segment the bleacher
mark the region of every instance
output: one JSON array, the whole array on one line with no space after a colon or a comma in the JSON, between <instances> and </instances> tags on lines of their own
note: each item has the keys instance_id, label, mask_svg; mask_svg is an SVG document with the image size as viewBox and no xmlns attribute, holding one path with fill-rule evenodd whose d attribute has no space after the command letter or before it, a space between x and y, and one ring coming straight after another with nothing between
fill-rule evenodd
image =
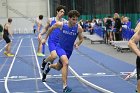
<instances>
[{"instance_id":1,"label":"bleacher","mask_svg":"<svg viewBox=\"0 0 140 93\"><path fill-rule=\"evenodd\" d=\"M94 42L104 43L104 37L103 39L104 34L103 29L100 27L96 26L93 30L95 31L93 31L94 33L90 35L90 33L89 32L85 32L83 33L84 37L90 40L92 45Z\"/></svg>"},{"instance_id":2,"label":"bleacher","mask_svg":"<svg viewBox=\"0 0 140 93\"><path fill-rule=\"evenodd\" d=\"M111 41L111 46L112 44L115 48L115 50L116 48L118 52L130 51L130 48L128 46L128 42L130 39L134 34L134 30L129 28L126 28L122 27L122 36L123 40L121 41Z\"/></svg>"},{"instance_id":3,"label":"bleacher","mask_svg":"<svg viewBox=\"0 0 140 93\"><path fill-rule=\"evenodd\" d=\"M123 40L121 41L110 41L110 43L114 48L115 49L119 52L123 52L122 53L125 51L130 51L130 48L128 46L128 42L130 39L134 34L134 30L129 28L126 28L122 27L122 36ZM92 45L94 42L107 43L105 41L105 37L103 37L107 35L104 35L105 33L104 29L100 26L95 26L93 30L94 30L94 34L90 35L90 33L88 31L83 33L84 37L90 40L91 42Z\"/></svg>"}]
</instances>

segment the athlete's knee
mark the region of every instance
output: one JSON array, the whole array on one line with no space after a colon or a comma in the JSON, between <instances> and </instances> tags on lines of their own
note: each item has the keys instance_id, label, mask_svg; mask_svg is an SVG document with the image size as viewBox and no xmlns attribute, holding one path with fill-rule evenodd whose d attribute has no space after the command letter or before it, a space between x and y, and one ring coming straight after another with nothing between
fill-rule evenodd
<instances>
[{"instance_id":1,"label":"athlete's knee","mask_svg":"<svg viewBox=\"0 0 140 93\"><path fill-rule=\"evenodd\" d=\"M65 62L62 62L63 67L64 66L68 66L69 65L68 61L63 61Z\"/></svg>"},{"instance_id":2,"label":"athlete's knee","mask_svg":"<svg viewBox=\"0 0 140 93\"><path fill-rule=\"evenodd\" d=\"M53 59L55 60L57 57L57 55L53 55L52 58Z\"/></svg>"},{"instance_id":3,"label":"athlete's knee","mask_svg":"<svg viewBox=\"0 0 140 93\"><path fill-rule=\"evenodd\" d=\"M57 57L57 55L51 55L51 61L54 61Z\"/></svg>"}]
</instances>

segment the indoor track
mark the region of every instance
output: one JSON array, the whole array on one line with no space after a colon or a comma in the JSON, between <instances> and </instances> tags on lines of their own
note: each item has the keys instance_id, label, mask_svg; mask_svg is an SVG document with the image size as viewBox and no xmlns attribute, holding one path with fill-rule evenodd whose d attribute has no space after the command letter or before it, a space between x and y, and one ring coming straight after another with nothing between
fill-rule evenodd
<instances>
[{"instance_id":1,"label":"indoor track","mask_svg":"<svg viewBox=\"0 0 140 93\"><path fill-rule=\"evenodd\" d=\"M37 57L36 52L38 43L37 38L35 35L31 34L28 35L24 34L23 35L17 34L18 35L14 35L14 38L12 42L12 53L16 54L15 55L14 57L8 57L3 54L5 46L5 41L3 40L0 41L0 93L62 93L62 88L61 71L57 71L52 69L51 70L47 77L47 82L43 83L41 80L41 73L40 66L42 62L43 57ZM103 54L83 46L79 46L81 47L77 50L74 50L72 55L69 61L70 66L69 67L68 81L68 85L73 89L71 93L135 93L136 85L136 78L126 81L123 79L127 74L128 72L132 71L135 67L122 61ZM46 51L46 56L50 55L46 44L46 48L45 53ZM55 63L58 60L56 59Z\"/></svg>"}]
</instances>

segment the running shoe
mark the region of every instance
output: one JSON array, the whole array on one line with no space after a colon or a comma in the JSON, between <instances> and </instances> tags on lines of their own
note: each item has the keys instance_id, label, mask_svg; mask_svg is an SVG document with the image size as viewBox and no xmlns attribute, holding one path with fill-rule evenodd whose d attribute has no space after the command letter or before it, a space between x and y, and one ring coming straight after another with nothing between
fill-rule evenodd
<instances>
[{"instance_id":1,"label":"running shoe","mask_svg":"<svg viewBox=\"0 0 140 93\"><path fill-rule=\"evenodd\" d=\"M52 63L48 62L47 63L47 68L42 74L42 82L46 82L46 75L49 73L50 69L49 65Z\"/></svg>"},{"instance_id":2,"label":"running shoe","mask_svg":"<svg viewBox=\"0 0 140 93\"><path fill-rule=\"evenodd\" d=\"M41 68L42 72L45 68L46 63L47 64L45 61L45 57L42 62Z\"/></svg>"},{"instance_id":3,"label":"running shoe","mask_svg":"<svg viewBox=\"0 0 140 93\"><path fill-rule=\"evenodd\" d=\"M43 72L42 75L42 82L46 82L46 73Z\"/></svg>"},{"instance_id":4,"label":"running shoe","mask_svg":"<svg viewBox=\"0 0 140 93\"><path fill-rule=\"evenodd\" d=\"M14 55L15 54L7 53L8 58L9 57L13 57Z\"/></svg>"},{"instance_id":5,"label":"running shoe","mask_svg":"<svg viewBox=\"0 0 140 93\"><path fill-rule=\"evenodd\" d=\"M66 86L63 90L63 93L70 93L72 90L70 87Z\"/></svg>"},{"instance_id":6,"label":"running shoe","mask_svg":"<svg viewBox=\"0 0 140 93\"><path fill-rule=\"evenodd\" d=\"M136 88L135 92L137 93L138 92Z\"/></svg>"},{"instance_id":7,"label":"running shoe","mask_svg":"<svg viewBox=\"0 0 140 93\"><path fill-rule=\"evenodd\" d=\"M7 55L7 53L8 52L4 51L4 54Z\"/></svg>"},{"instance_id":8,"label":"running shoe","mask_svg":"<svg viewBox=\"0 0 140 93\"><path fill-rule=\"evenodd\" d=\"M41 53L37 53L37 56L42 57L46 56L45 55Z\"/></svg>"}]
</instances>

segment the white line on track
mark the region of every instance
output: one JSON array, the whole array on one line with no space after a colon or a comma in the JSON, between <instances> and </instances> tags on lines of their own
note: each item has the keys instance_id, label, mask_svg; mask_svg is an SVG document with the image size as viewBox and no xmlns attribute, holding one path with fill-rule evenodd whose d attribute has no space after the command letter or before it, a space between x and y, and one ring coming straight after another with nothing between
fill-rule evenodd
<instances>
[{"instance_id":1,"label":"white line on track","mask_svg":"<svg viewBox=\"0 0 140 93\"><path fill-rule=\"evenodd\" d=\"M23 40L22 38L18 46L17 50L13 59L10 67L6 77L5 80L4 85L7 93L10 93L10 91L9 91L7 83L8 83L8 78L10 74L12 68L16 58L16 56L18 52L20 47Z\"/></svg>"},{"instance_id":2,"label":"white line on track","mask_svg":"<svg viewBox=\"0 0 140 93\"><path fill-rule=\"evenodd\" d=\"M82 75L78 75L83 78L89 77L87 78L92 77L114 77L121 76L125 76L133 72L119 72L121 73L116 75L110 74L103 74L95 73L97 74L89 73L82 73ZM7 80L11 81L15 81L18 80L16 81L22 80L20 81L24 80L28 80L41 79L39 78L28 78L28 76L12 76L7 78L9 79ZM62 74L57 74L53 75L55 74L51 75L53 74L49 74L48 73L47 78L62 78ZM77 76L69 75L68 78L74 78ZM0 79L0 81L4 81L5 80L5 76L4 79Z\"/></svg>"},{"instance_id":3,"label":"white line on track","mask_svg":"<svg viewBox=\"0 0 140 93\"><path fill-rule=\"evenodd\" d=\"M0 72L1 72L6 63L9 58L8 56L4 62L0 67ZM12 49L12 52L14 50L17 45L17 43L15 44L14 45ZM7 56L0 56L1 57L5 57ZM19 38L21 38L20 36ZM18 40L19 42L19 39ZM5 46L6 48L6 45Z\"/></svg>"},{"instance_id":4,"label":"white line on track","mask_svg":"<svg viewBox=\"0 0 140 93\"><path fill-rule=\"evenodd\" d=\"M36 80L34 79L40 80L40 78L29 78L26 76L12 76L7 79L10 81L21 81L32 80ZM98 75L94 74L96 75L78 75L83 78L96 77L116 77L119 75ZM62 78L62 74L57 74L59 75L47 75L48 80L50 77L51 79ZM69 74L68 78L78 78L76 76L70 75ZM0 79L0 82L3 82L5 80L5 76L4 79ZM121 73L120 75L122 75ZM124 74L123 73L123 75L124 75ZM125 74L125 76L126 76L126 75Z\"/></svg>"},{"instance_id":5,"label":"white line on track","mask_svg":"<svg viewBox=\"0 0 140 93\"><path fill-rule=\"evenodd\" d=\"M21 56L16 56L19 57L34 57L36 55L19 55Z\"/></svg>"},{"instance_id":6,"label":"white line on track","mask_svg":"<svg viewBox=\"0 0 140 93\"><path fill-rule=\"evenodd\" d=\"M47 90L45 91L34 91L22 92L18 91L20 92L16 91L18 92L11 92L14 93L46 93L50 91Z\"/></svg>"},{"instance_id":7,"label":"white line on track","mask_svg":"<svg viewBox=\"0 0 140 93\"><path fill-rule=\"evenodd\" d=\"M39 63L38 60L36 53L34 44L32 39L31 39L34 52L36 61L37 63L38 70L41 78L42 78L42 76ZM54 93L58 93L55 91L49 86L44 82L43 83L48 89Z\"/></svg>"},{"instance_id":8,"label":"white line on track","mask_svg":"<svg viewBox=\"0 0 140 93\"><path fill-rule=\"evenodd\" d=\"M69 66L69 70L71 71L74 76L76 76L76 78L80 80L82 82L91 87L100 91L104 93L115 93L113 92L108 90L94 84L86 80L80 76L79 77L78 73L75 73L77 72L73 70L75 69L71 69L73 68Z\"/></svg>"},{"instance_id":9,"label":"white line on track","mask_svg":"<svg viewBox=\"0 0 140 93\"><path fill-rule=\"evenodd\" d=\"M1 53L3 49L4 51L4 48L8 45L6 45L1 49L0 50Z\"/></svg>"}]
</instances>

